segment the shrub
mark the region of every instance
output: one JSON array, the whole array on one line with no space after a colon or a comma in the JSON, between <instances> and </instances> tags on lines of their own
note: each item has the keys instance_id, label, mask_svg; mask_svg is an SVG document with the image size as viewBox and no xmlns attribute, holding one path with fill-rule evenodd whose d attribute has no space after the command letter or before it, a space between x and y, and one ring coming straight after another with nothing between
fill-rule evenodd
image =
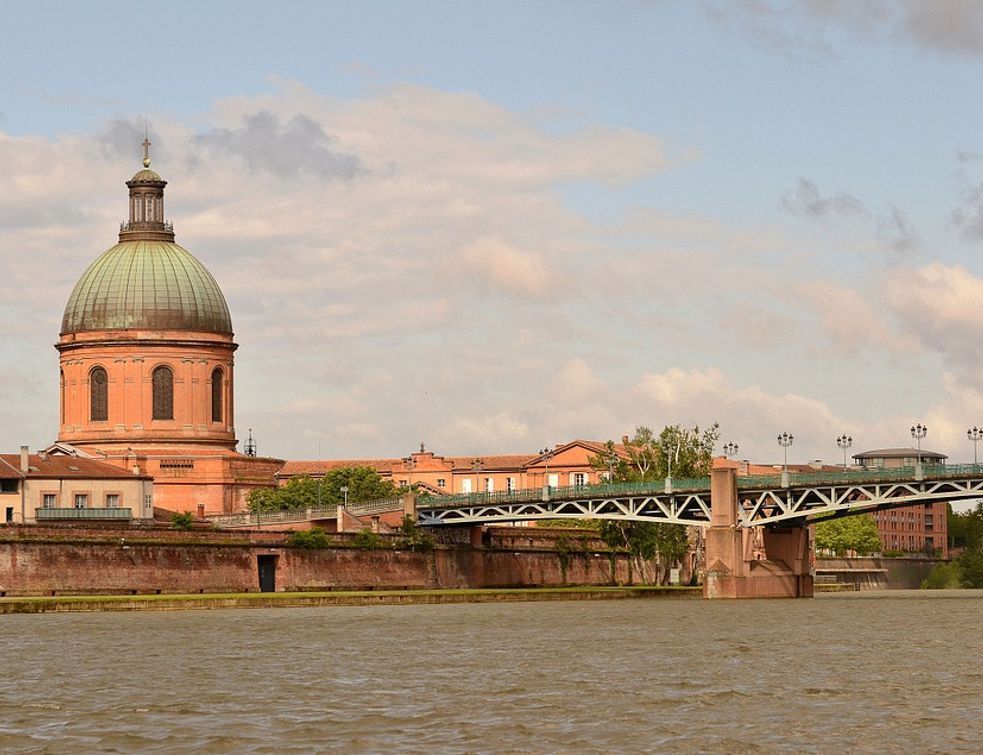
<instances>
[{"instance_id":1,"label":"shrub","mask_svg":"<svg viewBox=\"0 0 983 755\"><path fill-rule=\"evenodd\" d=\"M401 538L395 546L415 551L429 551L434 549L435 545L435 541L432 535L422 530L411 516L406 515L401 523L399 533L400 531Z\"/></svg>"},{"instance_id":2,"label":"shrub","mask_svg":"<svg viewBox=\"0 0 983 755\"><path fill-rule=\"evenodd\" d=\"M331 546L332 542L328 535L323 529L313 526L310 530L294 532L289 539L289 544L295 547L310 549L323 549Z\"/></svg>"},{"instance_id":3,"label":"shrub","mask_svg":"<svg viewBox=\"0 0 983 755\"><path fill-rule=\"evenodd\" d=\"M187 531L192 529L194 521L194 516L191 512L176 513L172 517L171 524L174 529Z\"/></svg>"},{"instance_id":4,"label":"shrub","mask_svg":"<svg viewBox=\"0 0 983 755\"><path fill-rule=\"evenodd\" d=\"M358 532L353 540L354 547L367 550L381 548L383 544L382 539L378 534L369 529L363 529Z\"/></svg>"},{"instance_id":5,"label":"shrub","mask_svg":"<svg viewBox=\"0 0 983 755\"><path fill-rule=\"evenodd\" d=\"M954 589L962 587L962 576L961 569L957 563L953 562L949 563L940 563L935 566L921 585L922 589Z\"/></svg>"}]
</instances>

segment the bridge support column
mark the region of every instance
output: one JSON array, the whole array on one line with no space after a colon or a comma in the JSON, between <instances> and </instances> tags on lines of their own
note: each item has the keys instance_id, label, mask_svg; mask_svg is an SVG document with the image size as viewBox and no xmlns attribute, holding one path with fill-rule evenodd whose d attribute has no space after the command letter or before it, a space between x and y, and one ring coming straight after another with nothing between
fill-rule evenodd
<instances>
[{"instance_id":1,"label":"bridge support column","mask_svg":"<svg viewBox=\"0 0 983 755\"><path fill-rule=\"evenodd\" d=\"M736 469L717 469L711 473L711 524L706 533L706 574L704 582L704 597L713 599L722 598L812 597L813 587L810 558L811 551L807 527L798 526L764 531L762 548L755 548L753 530L739 527L736 476Z\"/></svg>"}]
</instances>

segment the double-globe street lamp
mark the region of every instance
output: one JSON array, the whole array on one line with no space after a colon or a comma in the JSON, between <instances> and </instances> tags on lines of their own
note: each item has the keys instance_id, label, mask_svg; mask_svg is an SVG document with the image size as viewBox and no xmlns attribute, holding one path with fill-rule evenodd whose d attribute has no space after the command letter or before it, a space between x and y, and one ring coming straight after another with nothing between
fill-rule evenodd
<instances>
[{"instance_id":1,"label":"double-globe street lamp","mask_svg":"<svg viewBox=\"0 0 983 755\"><path fill-rule=\"evenodd\" d=\"M852 437L844 434L836 438L837 445L843 452L843 466L845 471L848 467L847 462L847 451L852 445L853 441Z\"/></svg>"},{"instance_id":2,"label":"double-globe street lamp","mask_svg":"<svg viewBox=\"0 0 983 755\"><path fill-rule=\"evenodd\" d=\"M783 448L784 456L782 478L782 487L789 487L789 478L787 466L787 449L794 443L794 436L786 431L777 436L777 443Z\"/></svg>"},{"instance_id":3,"label":"double-globe street lamp","mask_svg":"<svg viewBox=\"0 0 983 755\"><path fill-rule=\"evenodd\" d=\"M911 427L911 436L917 440L917 451L918 449L917 462L918 466L920 467L922 463L921 450L921 440L926 437L928 428L919 423Z\"/></svg>"},{"instance_id":4,"label":"double-globe street lamp","mask_svg":"<svg viewBox=\"0 0 983 755\"><path fill-rule=\"evenodd\" d=\"M967 430L967 438L972 441L974 445L974 466L978 465L978 444L981 439L983 439L983 430L981 430L975 426Z\"/></svg>"},{"instance_id":5,"label":"double-globe street lamp","mask_svg":"<svg viewBox=\"0 0 983 755\"><path fill-rule=\"evenodd\" d=\"M723 445L724 454L726 458L736 457L739 451L739 444L733 442L729 442Z\"/></svg>"}]
</instances>

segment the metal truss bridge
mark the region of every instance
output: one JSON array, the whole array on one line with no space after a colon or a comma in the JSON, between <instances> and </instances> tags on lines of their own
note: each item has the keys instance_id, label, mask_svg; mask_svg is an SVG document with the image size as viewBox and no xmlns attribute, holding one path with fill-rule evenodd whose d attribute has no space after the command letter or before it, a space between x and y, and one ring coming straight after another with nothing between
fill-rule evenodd
<instances>
[{"instance_id":1,"label":"metal truss bridge","mask_svg":"<svg viewBox=\"0 0 983 755\"><path fill-rule=\"evenodd\" d=\"M736 477L739 527L801 525L816 520L939 501L983 499L983 465L949 465L894 469L742 477ZM656 522L708 527L711 519L710 477L641 483L529 489L507 492L417 498L418 523L422 526L463 525L550 519L609 519Z\"/></svg>"}]
</instances>

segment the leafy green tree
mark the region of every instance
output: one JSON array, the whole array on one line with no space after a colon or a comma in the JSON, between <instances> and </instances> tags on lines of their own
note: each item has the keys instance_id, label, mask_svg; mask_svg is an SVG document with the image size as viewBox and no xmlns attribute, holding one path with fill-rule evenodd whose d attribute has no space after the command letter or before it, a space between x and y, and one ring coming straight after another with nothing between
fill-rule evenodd
<instances>
[{"instance_id":1,"label":"leafy green tree","mask_svg":"<svg viewBox=\"0 0 983 755\"><path fill-rule=\"evenodd\" d=\"M332 470L319 479L303 476L291 478L285 485L273 489L265 488L252 490L247 497L247 508L253 512L260 512L335 506L344 502L345 496L340 488L348 486L347 500L351 503L393 497L401 491L389 481L383 479L370 466L344 467Z\"/></svg>"},{"instance_id":2,"label":"leafy green tree","mask_svg":"<svg viewBox=\"0 0 983 755\"><path fill-rule=\"evenodd\" d=\"M968 588L983 588L983 550L978 549L974 550L968 550L962 555L956 561L961 573L961 582L963 587Z\"/></svg>"},{"instance_id":3,"label":"leafy green tree","mask_svg":"<svg viewBox=\"0 0 983 755\"><path fill-rule=\"evenodd\" d=\"M817 548L832 552L839 556L845 555L849 550L863 556L882 550L875 519L870 513L847 517L820 521L815 526L815 540Z\"/></svg>"},{"instance_id":4,"label":"leafy green tree","mask_svg":"<svg viewBox=\"0 0 983 755\"><path fill-rule=\"evenodd\" d=\"M715 423L708 428L701 431L699 427L687 428L678 425L666 426L657 436L650 428L639 426L632 437L625 436L622 441L623 453L619 454L613 441L607 441L605 452L590 458L593 468L612 470L615 482L654 481L667 477L671 468L673 478L707 476L712 468L713 452L719 436L719 426ZM599 530L601 537L610 548L627 551L644 581L646 577L643 563L657 558L659 572L658 581L667 584L671 567L681 561L688 549L688 540L685 526L661 523L602 520ZM616 454L618 458L612 469L611 460Z\"/></svg>"},{"instance_id":5,"label":"leafy green tree","mask_svg":"<svg viewBox=\"0 0 983 755\"><path fill-rule=\"evenodd\" d=\"M978 550L983 548L983 504L978 504L975 509L960 513L954 513L949 505L947 519L947 527L952 547L963 548L969 550Z\"/></svg>"}]
</instances>

